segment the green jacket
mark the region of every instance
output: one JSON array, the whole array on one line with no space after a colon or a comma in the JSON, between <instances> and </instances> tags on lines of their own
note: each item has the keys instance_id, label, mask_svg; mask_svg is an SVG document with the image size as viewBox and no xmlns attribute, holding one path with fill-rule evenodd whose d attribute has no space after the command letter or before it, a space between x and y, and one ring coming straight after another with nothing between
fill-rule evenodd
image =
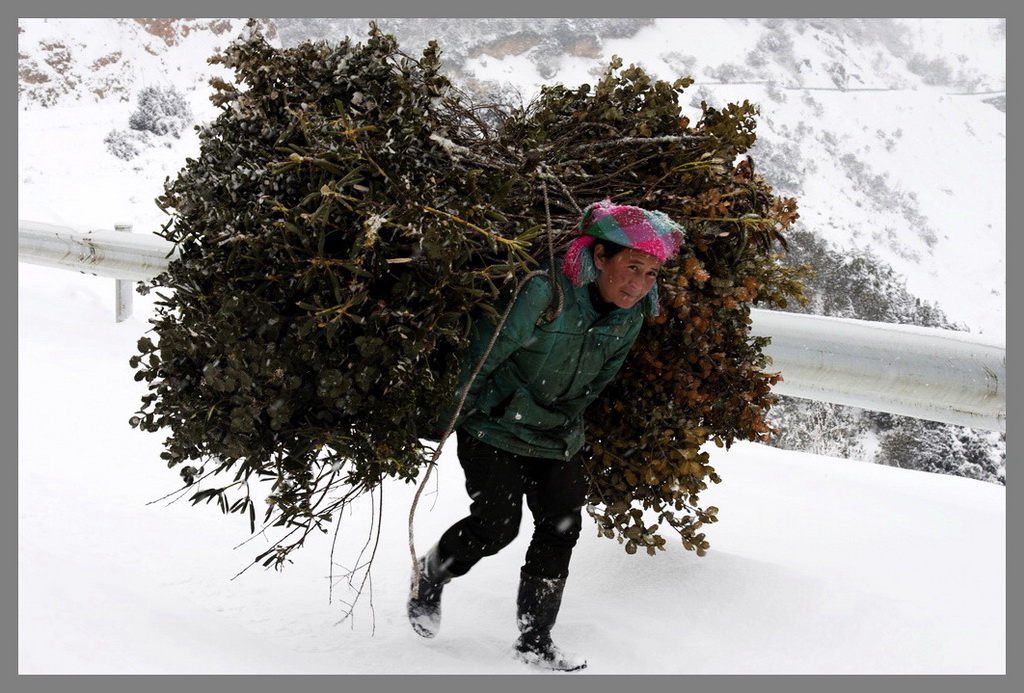
<instances>
[{"instance_id":1,"label":"green jacket","mask_svg":"<svg viewBox=\"0 0 1024 693\"><path fill-rule=\"evenodd\" d=\"M486 443L503 450L532 457L562 459L573 456L584 444L583 412L618 372L638 334L644 320L640 308L613 309L602 315L593 307L588 286L576 288L560 270L556 272L564 294L564 309L553 322L538 322L552 301L553 290L548 277L536 276L524 286L484 365L473 382L459 418L461 428ZM457 393L461 393L494 333L495 322L481 319L465 360Z\"/></svg>"}]
</instances>

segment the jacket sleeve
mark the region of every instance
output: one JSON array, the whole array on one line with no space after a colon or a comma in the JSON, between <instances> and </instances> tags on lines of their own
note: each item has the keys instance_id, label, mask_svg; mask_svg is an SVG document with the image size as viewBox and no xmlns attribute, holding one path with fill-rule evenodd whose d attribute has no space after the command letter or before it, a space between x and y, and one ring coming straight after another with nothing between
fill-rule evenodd
<instances>
[{"instance_id":1,"label":"jacket sleeve","mask_svg":"<svg viewBox=\"0 0 1024 693\"><path fill-rule=\"evenodd\" d=\"M456 428L474 408L476 400L491 373L532 337L538 320L551 303L553 294L549 278L537 276L528 280L516 298L511 293L500 303L499 316L507 309L509 300L515 300L503 327L475 378L469 382L474 370L486 352L499 320L480 319L475 322L475 331L462 362L458 384L453 400L436 421L438 431L447 430L463 392L468 387L469 391L456 423Z\"/></svg>"}]
</instances>

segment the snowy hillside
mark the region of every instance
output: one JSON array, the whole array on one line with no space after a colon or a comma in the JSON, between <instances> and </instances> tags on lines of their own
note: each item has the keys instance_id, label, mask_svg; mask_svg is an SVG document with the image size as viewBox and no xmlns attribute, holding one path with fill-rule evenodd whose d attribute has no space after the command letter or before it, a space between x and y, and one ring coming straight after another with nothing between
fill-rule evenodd
<instances>
[{"instance_id":1,"label":"snowy hillside","mask_svg":"<svg viewBox=\"0 0 1024 693\"><path fill-rule=\"evenodd\" d=\"M660 78L695 77L687 113L698 118L702 99L715 106L748 99L761 107L755 162L780 194L797 197L803 227L841 247L868 249L905 277L911 293L939 305L952 322L995 337L1005 336L1005 22L998 20L590 20L381 20L381 29L396 33L407 53L418 53L430 38L438 38L454 79L470 88L511 98L516 91L527 101L544 83L591 84L615 54ZM151 203L165 175L172 175L197 144L191 132L179 140L162 141L138 159L118 162L100 142L74 140L94 154L77 166L44 151L27 151L34 132L61 130L84 118L108 123L108 129L125 128L139 91L146 87L175 88L187 98L198 123L214 117L206 80L217 71L205 59L239 34L243 20L159 22L48 19L19 22L20 198L32 199L33 187L60 184L73 199L106 197L103 219L86 218L76 204L47 212L77 226L133 222L138 230L155 230L164 219ZM369 20L306 20L263 20L268 39L294 42L303 38L364 38ZM100 163L117 170L133 201L97 189L87 169ZM47 214L27 206L20 214L25 218ZM155 168L159 174L141 180L137 172Z\"/></svg>"},{"instance_id":2,"label":"snowy hillside","mask_svg":"<svg viewBox=\"0 0 1024 693\"><path fill-rule=\"evenodd\" d=\"M532 98L544 83L593 83L616 55L666 80L689 75L697 81L683 95L684 114L698 119L702 100L716 107L749 100L761 108L753 161L780 195L796 197L801 217L791 232L790 262L812 263L821 275L807 284L814 303L806 310L837 316L963 329L1001 340L1006 330L1005 20L664 19L456 19L448 20L386 19L379 26L396 34L406 51L415 55L433 37L440 41L444 63L453 80L481 98L513 103ZM244 20L48 20L22 20L19 25L19 217L80 228L132 224L136 232L154 232L169 219L152 202L198 147L197 137L184 121L160 136L131 127L147 95L173 96L199 125L218 113L209 101L209 77L231 78L206 60L242 32ZM773 412L773 424L788 430L776 445L893 465L904 449L913 451L904 466L1002 481L1006 443L981 432L948 428L923 430L914 421L879 419L868 411L786 400ZM268 39L286 46L308 39L364 40L369 19L273 19L259 22ZM840 421L843 437L823 449L807 442L823 436L798 430L820 420ZM112 184L102 188L93 172L101 165Z\"/></svg>"},{"instance_id":3,"label":"snowy hillside","mask_svg":"<svg viewBox=\"0 0 1024 693\"><path fill-rule=\"evenodd\" d=\"M73 104L88 104L132 101L143 86L175 86L187 91L204 90L207 76L221 73L205 65L205 60L237 36L245 22L235 19L74 19L45 18L19 20L19 105L23 110ZM277 36L274 23L262 22L262 28L270 40Z\"/></svg>"}]
</instances>

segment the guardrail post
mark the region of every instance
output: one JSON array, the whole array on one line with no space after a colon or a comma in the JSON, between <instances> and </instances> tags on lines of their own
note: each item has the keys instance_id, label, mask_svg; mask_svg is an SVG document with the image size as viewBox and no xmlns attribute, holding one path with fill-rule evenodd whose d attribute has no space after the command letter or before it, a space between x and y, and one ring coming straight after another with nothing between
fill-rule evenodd
<instances>
[{"instance_id":1,"label":"guardrail post","mask_svg":"<svg viewBox=\"0 0 1024 693\"><path fill-rule=\"evenodd\" d=\"M115 286L115 297L116 305L115 316L116 322L121 322L132 316L132 294L134 290L134 282L130 280L117 279ZM132 225L120 224L114 224L115 231L130 233L132 232Z\"/></svg>"}]
</instances>

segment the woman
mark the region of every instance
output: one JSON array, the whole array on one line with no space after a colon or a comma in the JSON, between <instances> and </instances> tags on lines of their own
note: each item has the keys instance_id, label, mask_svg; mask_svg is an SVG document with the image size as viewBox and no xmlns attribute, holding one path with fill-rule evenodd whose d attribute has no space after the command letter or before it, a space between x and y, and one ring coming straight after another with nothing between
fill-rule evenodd
<instances>
[{"instance_id":1,"label":"woman","mask_svg":"<svg viewBox=\"0 0 1024 693\"><path fill-rule=\"evenodd\" d=\"M519 531L524 495L534 520L534 531L521 572L517 601L519 638L514 646L518 659L551 669L568 671L586 667L586 662L566 655L553 644L550 634L558 613L573 548L580 533L587 481L580 451L584 443L584 411L616 374L635 340L645 317L657 313L657 278L660 267L684 243L684 228L662 213L603 201L586 208L579 223L580 236L572 242L556 274L564 299L562 312L550 322L542 319L554 296L551 280L540 276L525 284L487 358L470 387L457 427L458 453L471 503L469 515L452 525L426 554L419 558L419 581L414 580L407 613L415 631L426 638L435 636L440 626L440 600L444 584L466 573L482 558L496 553L512 541ZM492 338L494 323L484 323L473 338L462 374L462 388Z\"/></svg>"}]
</instances>

